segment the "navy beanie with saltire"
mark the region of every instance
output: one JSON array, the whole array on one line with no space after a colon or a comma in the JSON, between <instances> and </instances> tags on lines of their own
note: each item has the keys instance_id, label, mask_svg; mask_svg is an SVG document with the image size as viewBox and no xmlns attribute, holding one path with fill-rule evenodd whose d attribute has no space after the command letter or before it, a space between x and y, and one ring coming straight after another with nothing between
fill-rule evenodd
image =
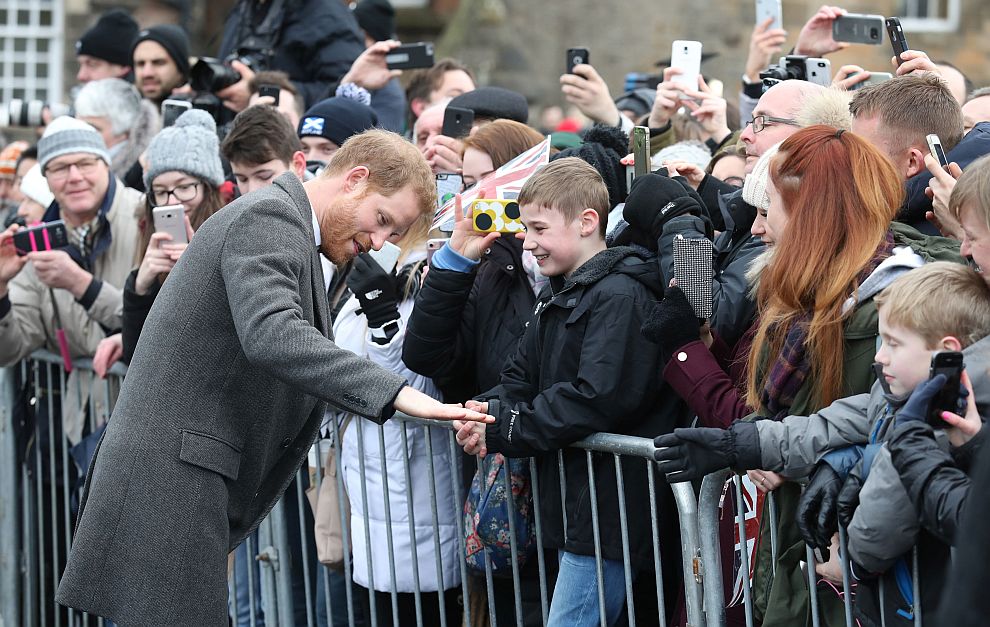
<instances>
[{"instance_id":1,"label":"navy beanie with saltire","mask_svg":"<svg viewBox=\"0 0 990 627\"><path fill-rule=\"evenodd\" d=\"M378 126L378 117L370 107L351 99L339 97L333 97L318 102L305 112L299 123L297 133L300 138L309 137L322 137L331 141L340 147L349 137Z\"/></svg>"}]
</instances>

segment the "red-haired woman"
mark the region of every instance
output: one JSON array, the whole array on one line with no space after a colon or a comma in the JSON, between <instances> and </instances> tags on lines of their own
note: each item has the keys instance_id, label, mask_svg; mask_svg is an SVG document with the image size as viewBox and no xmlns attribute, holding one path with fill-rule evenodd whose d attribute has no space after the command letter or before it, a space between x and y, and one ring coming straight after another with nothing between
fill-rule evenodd
<instances>
[{"instance_id":1,"label":"red-haired woman","mask_svg":"<svg viewBox=\"0 0 990 627\"><path fill-rule=\"evenodd\" d=\"M666 381L689 403L703 426L727 428L733 421L752 415L773 419L816 412L836 399L868 391L873 380L872 364L878 332L876 306L871 299L901 272L930 260L933 243L909 228L891 223L903 201L903 184L887 157L858 136L826 126L814 126L799 131L761 157L744 186L744 198L759 211L751 232L766 244L767 250L753 265L750 274L758 310L756 321L732 350L709 336L701 341L693 312L681 290L672 287L643 330L669 357L663 373ZM774 576L770 563L768 525L761 525L760 553L754 584L755 605L764 626L804 624L809 615L806 580L798 563L805 558L805 546L794 520L800 488L772 472L750 471L750 477L762 491L778 489L778 557ZM834 597L822 604L823 617L841 616L841 606Z\"/></svg>"}]
</instances>

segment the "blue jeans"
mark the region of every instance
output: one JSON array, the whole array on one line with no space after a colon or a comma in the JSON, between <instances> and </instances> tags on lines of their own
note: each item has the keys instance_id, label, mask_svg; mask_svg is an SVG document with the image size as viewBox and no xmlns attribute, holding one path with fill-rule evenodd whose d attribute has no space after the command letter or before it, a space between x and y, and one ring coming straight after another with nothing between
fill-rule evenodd
<instances>
[{"instance_id":1,"label":"blue jeans","mask_svg":"<svg viewBox=\"0 0 990 627\"><path fill-rule=\"evenodd\" d=\"M234 627L251 627L250 618L251 614L248 571L249 568L253 570L255 626L264 627L265 623L261 592L261 576L260 563L255 560L253 555L248 553L248 539L247 539L235 549L234 571L233 576L236 582L237 617L233 615L234 611L233 588L228 603ZM249 537L252 551L256 552L258 548L258 532L254 531Z\"/></svg>"},{"instance_id":2,"label":"blue jeans","mask_svg":"<svg viewBox=\"0 0 990 627\"><path fill-rule=\"evenodd\" d=\"M349 623L346 588L347 584L347 575L319 564L317 568L316 619L317 627L348 627ZM361 604L357 598L359 588L352 590L355 597L355 627L362 627L365 623ZM329 620L326 600L328 587L330 596L331 611L333 620L331 625Z\"/></svg>"},{"instance_id":3,"label":"blue jeans","mask_svg":"<svg viewBox=\"0 0 990 627\"><path fill-rule=\"evenodd\" d=\"M559 551L559 571L553 593L549 612L548 627L593 627L600 625L600 618L596 563L595 556L585 556ZM625 600L625 582L623 565L621 561L603 559L602 563L605 604L605 613L608 625L613 625L619 619Z\"/></svg>"}]
</instances>

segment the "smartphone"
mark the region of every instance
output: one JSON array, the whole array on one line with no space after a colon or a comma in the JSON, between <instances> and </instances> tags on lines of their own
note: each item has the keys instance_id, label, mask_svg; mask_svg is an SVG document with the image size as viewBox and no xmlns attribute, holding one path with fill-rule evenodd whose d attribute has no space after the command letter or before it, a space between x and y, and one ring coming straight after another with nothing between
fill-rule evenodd
<instances>
[{"instance_id":1,"label":"smartphone","mask_svg":"<svg viewBox=\"0 0 990 627\"><path fill-rule=\"evenodd\" d=\"M451 173L438 173L435 177L436 181L437 201L437 210L441 209L444 205L463 189L463 179L461 174Z\"/></svg>"},{"instance_id":2,"label":"smartphone","mask_svg":"<svg viewBox=\"0 0 990 627\"><path fill-rule=\"evenodd\" d=\"M441 134L448 137L455 138L465 137L469 135L474 121L474 111L466 108L447 106L445 110Z\"/></svg>"},{"instance_id":3,"label":"smartphone","mask_svg":"<svg viewBox=\"0 0 990 627\"><path fill-rule=\"evenodd\" d=\"M514 200L486 199L476 199L471 206L472 223L475 231L484 232L516 233L526 231L520 219L519 203Z\"/></svg>"},{"instance_id":4,"label":"smartphone","mask_svg":"<svg viewBox=\"0 0 990 627\"><path fill-rule=\"evenodd\" d=\"M929 405L928 422L933 428L945 428L949 426L941 417L942 411L947 411L961 415L960 402L961 375L964 368L963 353L956 351L939 351L932 356L930 371L930 379L939 374L945 375L947 380L942 389Z\"/></svg>"},{"instance_id":5,"label":"smartphone","mask_svg":"<svg viewBox=\"0 0 990 627\"><path fill-rule=\"evenodd\" d=\"M709 319L713 314L713 299L712 284L714 276L713 261L713 242L706 238L697 238L687 239L678 234L673 241L673 254L674 276L678 286L684 293L699 319Z\"/></svg>"},{"instance_id":6,"label":"smartphone","mask_svg":"<svg viewBox=\"0 0 990 627\"><path fill-rule=\"evenodd\" d=\"M870 71L870 77L865 80L852 86L848 89L854 90L878 84L890 79L894 76L888 72L876 72ZM851 76L855 76L855 73L850 75Z\"/></svg>"},{"instance_id":7,"label":"smartphone","mask_svg":"<svg viewBox=\"0 0 990 627\"><path fill-rule=\"evenodd\" d=\"M884 19L882 15L847 13L836 18L833 22L832 27L833 39L838 42L860 43L862 44L879 45L883 42Z\"/></svg>"},{"instance_id":8,"label":"smartphone","mask_svg":"<svg viewBox=\"0 0 990 627\"><path fill-rule=\"evenodd\" d=\"M756 10L756 25L763 24L768 18L773 18L773 22L768 27L768 29L783 28L781 0L756 0L755 4Z\"/></svg>"},{"instance_id":9,"label":"smartphone","mask_svg":"<svg viewBox=\"0 0 990 627\"><path fill-rule=\"evenodd\" d=\"M400 45L386 54L385 58L388 69L407 69L428 68L434 66L434 47L433 43L427 42L420 42L416 43Z\"/></svg>"},{"instance_id":10,"label":"smartphone","mask_svg":"<svg viewBox=\"0 0 990 627\"><path fill-rule=\"evenodd\" d=\"M937 134L928 134L926 138L931 154L939 163L943 169L946 169L948 165L948 161L944 152L940 139Z\"/></svg>"},{"instance_id":11,"label":"smartphone","mask_svg":"<svg viewBox=\"0 0 990 627\"><path fill-rule=\"evenodd\" d=\"M432 260L433 255L449 241L449 238L435 238L427 240L427 263L429 264Z\"/></svg>"},{"instance_id":12,"label":"smartphone","mask_svg":"<svg viewBox=\"0 0 990 627\"><path fill-rule=\"evenodd\" d=\"M701 41L675 40L672 45L671 58L671 67L677 69L678 73L673 76L671 81L690 90L697 90L699 86L699 80L702 49Z\"/></svg>"},{"instance_id":13,"label":"smartphone","mask_svg":"<svg viewBox=\"0 0 990 627\"><path fill-rule=\"evenodd\" d=\"M51 222L39 224L29 228L18 230L12 238L16 254L20 256L26 255L32 252L44 252L68 246L68 241L66 228L62 220L56 220Z\"/></svg>"},{"instance_id":14,"label":"smartphone","mask_svg":"<svg viewBox=\"0 0 990 627\"><path fill-rule=\"evenodd\" d=\"M164 206L153 208L153 216L155 231L168 233L172 238L170 243L177 244L189 244L184 220L185 214L185 209L182 204Z\"/></svg>"},{"instance_id":15,"label":"smartphone","mask_svg":"<svg viewBox=\"0 0 990 627\"><path fill-rule=\"evenodd\" d=\"M184 100L171 99L167 99L162 102L161 108L162 116L162 128L171 127L180 115L186 111L192 108L192 103Z\"/></svg>"},{"instance_id":16,"label":"smartphone","mask_svg":"<svg viewBox=\"0 0 990 627\"><path fill-rule=\"evenodd\" d=\"M269 84L261 84L259 87L259 96L263 97L267 96L274 99L273 106L279 106L281 88L277 85Z\"/></svg>"},{"instance_id":17,"label":"smartphone","mask_svg":"<svg viewBox=\"0 0 990 627\"><path fill-rule=\"evenodd\" d=\"M401 253L401 248L390 242L386 241L381 249L376 251L372 249L368 253L380 266L384 270L389 273L394 271Z\"/></svg>"},{"instance_id":18,"label":"smartphone","mask_svg":"<svg viewBox=\"0 0 990 627\"><path fill-rule=\"evenodd\" d=\"M805 73L807 81L816 84L826 87L831 85L832 79L829 60L822 58L809 58L805 60Z\"/></svg>"},{"instance_id":19,"label":"smartphone","mask_svg":"<svg viewBox=\"0 0 990 627\"><path fill-rule=\"evenodd\" d=\"M651 171L651 161L650 132L648 127L637 126L632 129L632 136L634 160L634 178L641 176Z\"/></svg>"},{"instance_id":20,"label":"smartphone","mask_svg":"<svg viewBox=\"0 0 990 627\"><path fill-rule=\"evenodd\" d=\"M590 63L590 51L586 48L569 48L566 53L566 73L573 74L574 67L579 64L586 64Z\"/></svg>"},{"instance_id":21,"label":"smartphone","mask_svg":"<svg viewBox=\"0 0 990 627\"><path fill-rule=\"evenodd\" d=\"M899 55L909 49L903 31L899 18L895 17L890 17L885 19L885 23L889 39L899 66L904 62Z\"/></svg>"}]
</instances>

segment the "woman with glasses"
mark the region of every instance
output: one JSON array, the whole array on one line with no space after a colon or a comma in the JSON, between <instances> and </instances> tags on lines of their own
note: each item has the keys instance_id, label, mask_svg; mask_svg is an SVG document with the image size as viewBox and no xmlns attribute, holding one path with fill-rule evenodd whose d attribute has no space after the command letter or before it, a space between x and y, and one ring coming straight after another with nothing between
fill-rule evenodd
<instances>
[{"instance_id":1,"label":"woman with glasses","mask_svg":"<svg viewBox=\"0 0 990 627\"><path fill-rule=\"evenodd\" d=\"M125 285L122 345L124 362L130 361L146 317L164 281L185 249L186 244L174 243L168 233L155 231L153 209L157 207L181 205L185 215L187 239L212 215L222 207L219 189L224 180L215 123L209 115L200 110L190 110L180 116L174 126L164 129L152 141L146 154L147 162L144 177L147 193L144 213L140 222L141 237L139 266L131 272Z\"/></svg>"}]
</instances>

